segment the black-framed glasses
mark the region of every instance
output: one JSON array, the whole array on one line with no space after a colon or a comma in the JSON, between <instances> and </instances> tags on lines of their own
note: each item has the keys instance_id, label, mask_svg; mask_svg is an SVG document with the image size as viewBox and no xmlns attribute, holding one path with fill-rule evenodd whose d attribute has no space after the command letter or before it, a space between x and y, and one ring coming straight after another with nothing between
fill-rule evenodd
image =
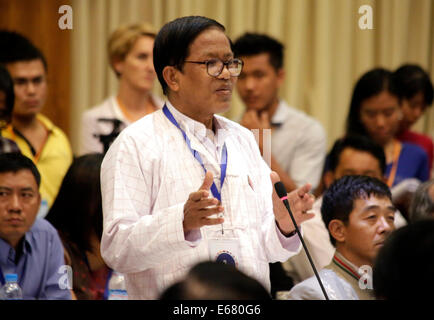
<instances>
[{"instance_id":1,"label":"black-framed glasses","mask_svg":"<svg viewBox=\"0 0 434 320\"><path fill-rule=\"evenodd\" d=\"M230 75L235 77L239 76L242 70L243 65L243 61L235 58L236 59L231 59L226 62L224 62L219 59L212 59L205 61L185 61L183 62L191 63L202 64L206 65L208 74L213 77L217 77L222 73L224 66L226 66L230 74Z\"/></svg>"}]
</instances>

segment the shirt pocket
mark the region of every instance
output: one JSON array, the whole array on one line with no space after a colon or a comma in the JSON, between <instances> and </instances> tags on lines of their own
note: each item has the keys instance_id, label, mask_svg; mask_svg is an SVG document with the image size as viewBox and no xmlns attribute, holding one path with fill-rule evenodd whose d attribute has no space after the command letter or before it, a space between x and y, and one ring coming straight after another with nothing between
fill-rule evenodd
<instances>
[{"instance_id":1,"label":"shirt pocket","mask_svg":"<svg viewBox=\"0 0 434 320\"><path fill-rule=\"evenodd\" d=\"M223 189L223 204L225 208L225 223L227 221L229 227L243 230L253 226L257 226L259 222L258 220L260 213L260 194L259 194L253 178L248 174L246 169L240 169L239 174L228 174L225 181L225 186Z\"/></svg>"}]
</instances>

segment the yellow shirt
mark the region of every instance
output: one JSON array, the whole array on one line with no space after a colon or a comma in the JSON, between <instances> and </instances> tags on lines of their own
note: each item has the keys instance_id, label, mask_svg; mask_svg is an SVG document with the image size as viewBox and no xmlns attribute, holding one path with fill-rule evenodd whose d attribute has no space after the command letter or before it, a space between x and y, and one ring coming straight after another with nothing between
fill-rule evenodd
<instances>
[{"instance_id":1,"label":"yellow shirt","mask_svg":"<svg viewBox=\"0 0 434 320\"><path fill-rule=\"evenodd\" d=\"M40 191L42 199L46 201L50 208L58 192L64 176L72 162L73 156L69 141L63 131L57 127L46 117L39 113L36 118L46 127L49 132L48 137L39 155L33 155L29 144L18 134L14 132L11 125L2 130L2 136L13 140L18 146L22 154L28 157L34 162L40 173L41 177L41 182Z\"/></svg>"}]
</instances>

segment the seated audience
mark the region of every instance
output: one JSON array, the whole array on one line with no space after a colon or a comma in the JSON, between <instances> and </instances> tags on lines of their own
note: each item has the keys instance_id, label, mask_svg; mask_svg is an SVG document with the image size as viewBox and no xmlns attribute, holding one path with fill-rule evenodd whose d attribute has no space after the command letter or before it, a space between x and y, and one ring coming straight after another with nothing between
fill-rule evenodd
<instances>
[{"instance_id":1,"label":"seated audience","mask_svg":"<svg viewBox=\"0 0 434 320\"><path fill-rule=\"evenodd\" d=\"M400 103L400 95L391 72L385 69L377 68L366 73L359 79L354 88L349 113L347 119L347 134L359 134L367 136L383 147L386 158L386 172L387 184L392 190L394 204L408 220L408 209L412 195L419 183L429 180L429 166L427 153L420 146L406 142L401 142L395 137L399 127L403 114Z\"/></svg>"},{"instance_id":2,"label":"seated audience","mask_svg":"<svg viewBox=\"0 0 434 320\"><path fill-rule=\"evenodd\" d=\"M433 164L434 150L433 140L430 136L411 131L411 128L431 105L433 101L433 85L427 72L417 65L406 64L397 69L394 73L394 80L397 87L397 91L399 95L401 108L403 115L396 138L403 142L408 142L416 144L423 148L426 152L428 156L428 162L431 170Z\"/></svg>"},{"instance_id":3,"label":"seated audience","mask_svg":"<svg viewBox=\"0 0 434 320\"><path fill-rule=\"evenodd\" d=\"M412 199L409 212L410 216L410 221L413 222L420 220L426 219L430 219L434 218L434 179L432 179L420 185L417 189Z\"/></svg>"},{"instance_id":4,"label":"seated audience","mask_svg":"<svg viewBox=\"0 0 434 320\"><path fill-rule=\"evenodd\" d=\"M14 104L14 92L13 83L11 78L7 70L0 64L0 130L4 128L10 123ZM16 152L20 152L19 148L13 140L6 138L2 136L0 131L0 153Z\"/></svg>"},{"instance_id":5,"label":"seated audience","mask_svg":"<svg viewBox=\"0 0 434 320\"><path fill-rule=\"evenodd\" d=\"M386 184L375 178L364 176L345 176L335 181L324 193L321 211L323 220L328 229L331 242L336 248L334 255L329 265L318 272L330 300L337 300L355 299L366 300L374 298L369 273L379 249L387 237L394 229L394 218L396 209L391 202L391 193ZM316 277L312 277L294 286L289 293L289 299L300 300L320 300L325 298Z\"/></svg>"},{"instance_id":6,"label":"seated audience","mask_svg":"<svg viewBox=\"0 0 434 320\"><path fill-rule=\"evenodd\" d=\"M218 262L207 261L199 263L192 267L183 280L175 283L166 289L160 296L160 300L268 300L272 298L264 287L256 280L248 276L231 265Z\"/></svg>"},{"instance_id":7,"label":"seated audience","mask_svg":"<svg viewBox=\"0 0 434 320\"><path fill-rule=\"evenodd\" d=\"M397 300L407 301L411 300L425 301L433 295L429 291L434 287L434 220L426 220L424 221L417 221L392 233L392 235L385 241L384 245L380 250L376 259L373 271L373 283L376 299Z\"/></svg>"},{"instance_id":8,"label":"seated audience","mask_svg":"<svg viewBox=\"0 0 434 320\"><path fill-rule=\"evenodd\" d=\"M336 141L331 150L328 157L329 161L329 170L325 175L325 185L327 188L336 180L346 175L361 175L368 176L383 180L383 174L386 166L384 152L381 147L368 138L361 136L347 136ZM335 249L330 240L328 231L322 219L320 210L322 202L322 197L319 197L315 202L311 211L315 214L314 218L307 221L302 224L303 234L304 240L314 263L318 270L323 268L329 263L333 256ZM299 254L286 261L283 266L288 275L297 283L315 275L304 250L302 250ZM397 228L406 224L405 220L398 211L395 216L395 227Z\"/></svg>"},{"instance_id":9,"label":"seated audience","mask_svg":"<svg viewBox=\"0 0 434 320\"><path fill-rule=\"evenodd\" d=\"M245 105L246 109L240 120L240 124L251 130L257 130L258 136L257 142L261 153L273 171L277 172L287 191L291 191L309 182L314 190L318 186L326 152L326 134L320 122L298 109L289 105L279 95L279 89L285 80L284 63L284 45L279 41L265 34L253 33L245 33L234 42L234 55L243 60L243 67L236 84L239 95ZM271 293L274 298L277 291L290 289L293 285L293 280L286 276L281 263L270 263L270 271ZM266 140L268 136L265 130L269 130L271 137L271 146Z\"/></svg>"},{"instance_id":10,"label":"seated audience","mask_svg":"<svg viewBox=\"0 0 434 320\"><path fill-rule=\"evenodd\" d=\"M36 218L41 200L39 189L41 178L39 172L32 161L20 153L2 153L0 157L0 286L4 285L5 274L14 273L18 275L18 282L23 292L23 299L71 299L71 294L68 288L69 283L62 278L68 279L67 274L63 273L61 268L65 263L61 241L55 228L45 220Z\"/></svg>"},{"instance_id":11,"label":"seated audience","mask_svg":"<svg viewBox=\"0 0 434 320\"><path fill-rule=\"evenodd\" d=\"M347 134L359 134L367 136L383 147L386 158L386 170L387 186L392 187L400 183L409 178L415 178L422 182L429 180L428 156L424 150L415 144L404 142L400 142L395 136L398 130L403 114L399 101L399 93L393 80L392 73L388 70L377 68L366 73L359 79L354 88L349 113L347 119Z\"/></svg>"},{"instance_id":12,"label":"seated audience","mask_svg":"<svg viewBox=\"0 0 434 320\"><path fill-rule=\"evenodd\" d=\"M101 257L100 248L100 241L102 234L102 205L100 183L100 170L103 154L88 154L75 159L64 178L58 195L46 218L58 231L62 240L65 251L65 262L73 268L73 290L77 299L100 299L107 298L106 285L110 277L111 271L105 264Z\"/></svg>"},{"instance_id":13,"label":"seated audience","mask_svg":"<svg viewBox=\"0 0 434 320\"><path fill-rule=\"evenodd\" d=\"M41 114L42 109L45 104L47 95L47 62L41 51L37 48L26 38L16 32L0 31L0 45L4 48L0 52L0 63L4 63L14 81L15 102L12 117L12 123L1 131L2 135L16 142L21 152L35 163L42 177L40 191L42 200L38 217L44 217L56 196L63 178L72 160L72 151L68 139L62 130L54 125L47 117Z\"/></svg>"},{"instance_id":14,"label":"seated audience","mask_svg":"<svg viewBox=\"0 0 434 320\"><path fill-rule=\"evenodd\" d=\"M114 31L110 37L108 44L108 52L110 64L119 81L119 85L117 95L108 98L100 104L83 113L82 120L80 154L93 153L105 153L118 134L128 125L163 106L163 101L151 92L153 87L156 76L153 64L153 46L156 32L149 24L135 24L121 27Z\"/></svg>"}]
</instances>

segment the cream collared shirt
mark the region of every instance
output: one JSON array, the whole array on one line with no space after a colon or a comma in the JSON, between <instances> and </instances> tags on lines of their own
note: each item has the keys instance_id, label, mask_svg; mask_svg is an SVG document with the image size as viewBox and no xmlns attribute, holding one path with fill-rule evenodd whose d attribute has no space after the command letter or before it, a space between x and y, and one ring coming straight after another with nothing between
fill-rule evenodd
<instances>
[{"instance_id":1,"label":"cream collared shirt","mask_svg":"<svg viewBox=\"0 0 434 320\"><path fill-rule=\"evenodd\" d=\"M124 115L119 105L115 96L111 96L98 105L91 108L83 113L81 121L81 131L79 153L81 155L89 153L102 153L104 148L98 136L94 135L106 135L111 133L114 127L111 122L100 121L99 119L115 119L120 121L120 131L132 123ZM161 109L164 104L164 101L155 95L152 95L152 99L157 107Z\"/></svg>"}]
</instances>

